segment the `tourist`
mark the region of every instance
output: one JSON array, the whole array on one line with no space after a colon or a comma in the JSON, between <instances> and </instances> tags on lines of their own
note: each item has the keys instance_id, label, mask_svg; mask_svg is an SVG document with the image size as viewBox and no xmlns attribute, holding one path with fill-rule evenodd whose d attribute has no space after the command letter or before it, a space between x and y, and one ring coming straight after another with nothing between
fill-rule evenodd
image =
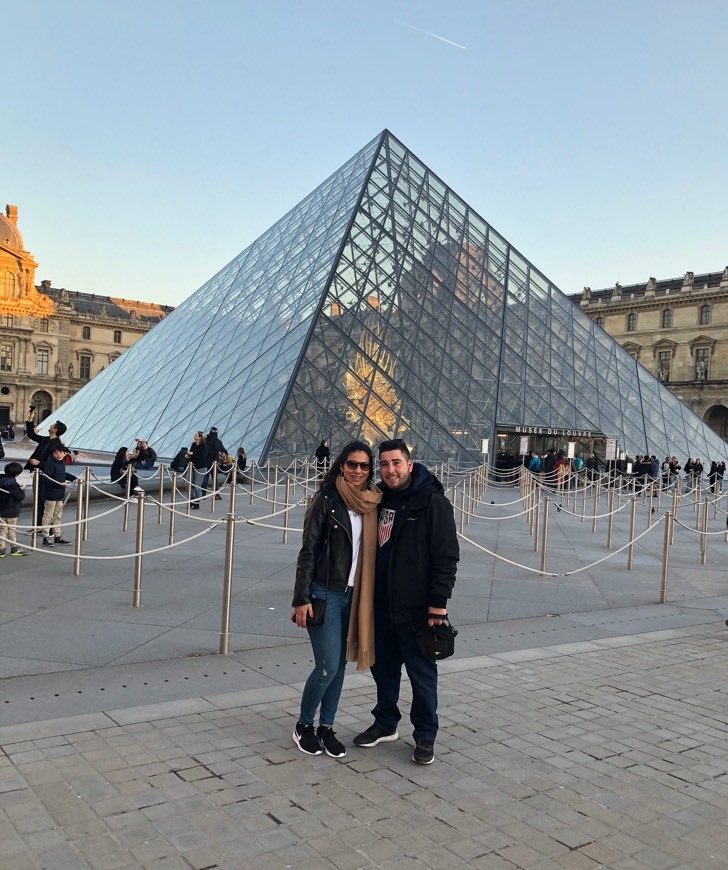
<instances>
[{"instance_id":1,"label":"tourist","mask_svg":"<svg viewBox=\"0 0 728 870\"><path fill-rule=\"evenodd\" d=\"M191 462L193 467L192 474L191 503L191 509L195 510L199 510L203 484L209 469L208 454L206 437L203 431L197 431L193 437L193 442L186 454L187 459Z\"/></svg>"},{"instance_id":2,"label":"tourist","mask_svg":"<svg viewBox=\"0 0 728 870\"><path fill-rule=\"evenodd\" d=\"M293 732L293 740L302 753L318 756L323 751L333 757L344 757L347 751L336 737L333 727L343 684L346 660L357 661L357 670L372 667L374 652L373 596L377 537L377 508L382 494L372 483L374 464L371 448L365 442L355 441L345 446L326 474L306 513L301 547L298 557L291 619L300 627L308 629L314 657L314 668L309 675L302 694L299 717ZM307 621L314 616L314 601L325 602L323 624L309 625ZM317 711L319 720L318 728L313 729Z\"/></svg>"},{"instance_id":3,"label":"tourist","mask_svg":"<svg viewBox=\"0 0 728 870\"><path fill-rule=\"evenodd\" d=\"M10 545L10 556L26 556L26 552L16 545L16 529L17 521L25 495L25 489L18 484L17 477L23 472L23 466L18 462L10 462L5 465L4 476L0 478L0 558L4 558L6 554L6 540Z\"/></svg>"}]
</instances>

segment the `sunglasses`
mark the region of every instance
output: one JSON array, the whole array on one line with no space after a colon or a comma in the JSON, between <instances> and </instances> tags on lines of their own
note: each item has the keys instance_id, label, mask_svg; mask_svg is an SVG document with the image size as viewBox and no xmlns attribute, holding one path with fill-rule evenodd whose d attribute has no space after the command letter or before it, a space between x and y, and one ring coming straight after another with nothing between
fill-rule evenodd
<instances>
[{"instance_id":1,"label":"sunglasses","mask_svg":"<svg viewBox=\"0 0 728 870\"><path fill-rule=\"evenodd\" d=\"M344 464L345 464L348 469L354 471L358 468L361 468L361 470L367 472L370 468L370 463L367 461L363 462L359 462L351 460L346 460Z\"/></svg>"}]
</instances>

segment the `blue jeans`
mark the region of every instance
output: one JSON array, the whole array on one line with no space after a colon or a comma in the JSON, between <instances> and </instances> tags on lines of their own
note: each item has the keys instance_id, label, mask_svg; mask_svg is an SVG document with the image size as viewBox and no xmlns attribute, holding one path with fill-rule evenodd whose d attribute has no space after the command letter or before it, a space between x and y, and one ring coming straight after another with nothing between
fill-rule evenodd
<instances>
[{"instance_id":1,"label":"blue jeans","mask_svg":"<svg viewBox=\"0 0 728 870\"><path fill-rule=\"evenodd\" d=\"M307 679L302 695L299 722L312 725L320 704L319 724L333 726L343 685L346 662L346 647L352 598L352 587L344 592L333 590L313 582L311 589L312 596L327 600L323 625L307 627L314 656L314 668Z\"/></svg>"},{"instance_id":2,"label":"blue jeans","mask_svg":"<svg viewBox=\"0 0 728 870\"><path fill-rule=\"evenodd\" d=\"M375 602L375 663L371 669L377 688L377 702L372 711L376 724L387 734L395 731L401 718L398 706L402 667L404 663L412 688L413 698L410 713L414 740L436 740L439 724L437 715L438 693L437 663L428 659L420 652L415 639L415 629L422 621L393 624L390 618L388 606L381 602Z\"/></svg>"},{"instance_id":3,"label":"blue jeans","mask_svg":"<svg viewBox=\"0 0 728 870\"><path fill-rule=\"evenodd\" d=\"M201 496L201 490L205 477L208 472L208 468L201 469L193 468L192 477L191 497L192 501L198 501Z\"/></svg>"}]
</instances>

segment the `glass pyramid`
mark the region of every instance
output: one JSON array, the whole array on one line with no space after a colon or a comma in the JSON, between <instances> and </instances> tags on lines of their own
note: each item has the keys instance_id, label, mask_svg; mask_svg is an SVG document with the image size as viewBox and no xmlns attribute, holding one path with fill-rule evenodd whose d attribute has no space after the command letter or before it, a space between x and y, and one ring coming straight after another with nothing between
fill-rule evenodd
<instances>
[{"instance_id":1,"label":"glass pyramid","mask_svg":"<svg viewBox=\"0 0 728 870\"><path fill-rule=\"evenodd\" d=\"M494 439L499 427L528 426L602 433L629 453L725 458L727 445L386 130L58 410L55 416L67 423L69 443L81 449L114 452L137 437L146 438L163 458L191 442L193 431L217 426L228 451L243 445L251 458L284 462L309 455L324 437L334 450L355 436L373 441L404 436L423 462L450 460L466 466L482 462L481 439Z\"/></svg>"}]
</instances>

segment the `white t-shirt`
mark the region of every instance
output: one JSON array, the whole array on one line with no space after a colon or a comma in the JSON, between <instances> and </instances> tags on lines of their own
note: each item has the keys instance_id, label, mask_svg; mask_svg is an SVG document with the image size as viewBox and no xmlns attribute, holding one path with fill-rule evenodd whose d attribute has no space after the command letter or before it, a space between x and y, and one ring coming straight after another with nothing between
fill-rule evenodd
<instances>
[{"instance_id":1,"label":"white t-shirt","mask_svg":"<svg viewBox=\"0 0 728 870\"><path fill-rule=\"evenodd\" d=\"M360 513L349 510L349 514L352 532L352 562L348 582L348 586L353 587L355 580L356 571L360 546L362 531L362 517Z\"/></svg>"}]
</instances>

